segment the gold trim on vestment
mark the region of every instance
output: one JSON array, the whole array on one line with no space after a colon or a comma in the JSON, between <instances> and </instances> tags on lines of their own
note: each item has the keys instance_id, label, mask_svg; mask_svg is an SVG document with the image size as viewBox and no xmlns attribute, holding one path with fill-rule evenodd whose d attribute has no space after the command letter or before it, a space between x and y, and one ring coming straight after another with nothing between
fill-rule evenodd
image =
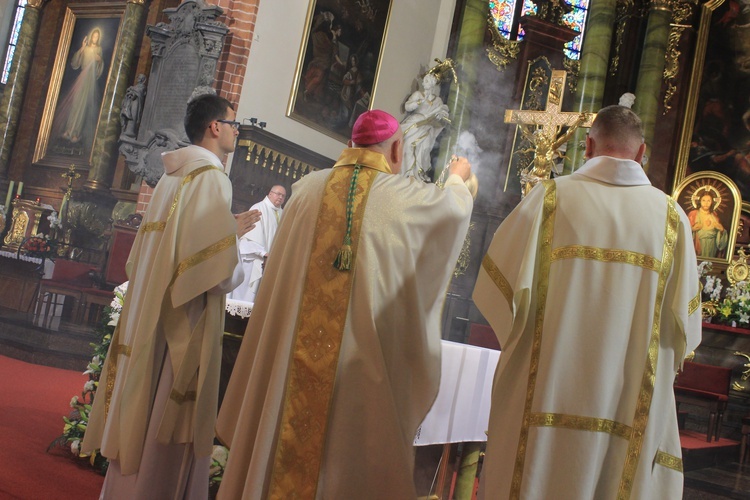
<instances>
[{"instance_id":1,"label":"gold trim on vestment","mask_svg":"<svg viewBox=\"0 0 750 500\"><path fill-rule=\"evenodd\" d=\"M236 243L236 235L232 234L180 262L175 270L174 275L170 283L170 287L174 283L179 276L193 267L209 259L219 253L225 250Z\"/></svg>"},{"instance_id":2,"label":"gold trim on vestment","mask_svg":"<svg viewBox=\"0 0 750 500\"><path fill-rule=\"evenodd\" d=\"M120 322L117 323L110 342L110 347L105 362L107 366L107 378L104 396L105 398L105 404L104 415L106 420L108 415L117 371L117 361L118 355L123 354L129 357L130 353L130 347L124 344L119 343Z\"/></svg>"},{"instance_id":3,"label":"gold trim on vestment","mask_svg":"<svg viewBox=\"0 0 750 500\"><path fill-rule=\"evenodd\" d=\"M284 397L267 498L276 499L299 498L315 498L324 454L328 422L340 352L351 294L351 288L356 268L357 249L369 191L378 174L378 167L370 167L359 170L356 192L353 197L351 234L352 263L350 272L342 272L332 266L346 229L341 222L346 219L347 199L354 170L350 168L334 168L326 183L314 231L313 246L307 266L295 333ZM336 166L341 167L341 158Z\"/></svg>"},{"instance_id":4,"label":"gold trim on vestment","mask_svg":"<svg viewBox=\"0 0 750 500\"><path fill-rule=\"evenodd\" d=\"M140 229L143 233L155 231L164 231L166 227L166 221L157 221L155 222L151 222L141 225Z\"/></svg>"},{"instance_id":5,"label":"gold trim on vestment","mask_svg":"<svg viewBox=\"0 0 750 500\"><path fill-rule=\"evenodd\" d=\"M508 281L487 252L482 261L482 267L506 299L508 303L511 313L513 313L513 292L512 287Z\"/></svg>"},{"instance_id":6,"label":"gold trim on vestment","mask_svg":"<svg viewBox=\"0 0 750 500\"><path fill-rule=\"evenodd\" d=\"M701 307L701 298L702 284L701 287L694 298L689 301L688 308L688 315L691 315Z\"/></svg>"},{"instance_id":7,"label":"gold trim on vestment","mask_svg":"<svg viewBox=\"0 0 750 500\"><path fill-rule=\"evenodd\" d=\"M683 463L681 458L675 456L662 451L658 450L655 458L654 463L674 470L681 473L683 472Z\"/></svg>"},{"instance_id":8,"label":"gold trim on vestment","mask_svg":"<svg viewBox=\"0 0 750 500\"><path fill-rule=\"evenodd\" d=\"M114 352L117 356L121 354L126 356L130 356L132 351L131 347L125 344L119 344L114 346Z\"/></svg>"},{"instance_id":9,"label":"gold trim on vestment","mask_svg":"<svg viewBox=\"0 0 750 500\"><path fill-rule=\"evenodd\" d=\"M170 395L170 399L178 403L178 404L182 404L186 401L195 401L197 397L197 391L188 391L183 394L176 390L177 389L172 389Z\"/></svg>"},{"instance_id":10,"label":"gold trim on vestment","mask_svg":"<svg viewBox=\"0 0 750 500\"><path fill-rule=\"evenodd\" d=\"M192 171L183 177L179 188L176 193L165 221L157 221L145 223L141 225L140 229L143 233L154 231L164 231L167 223L171 218L179 202L182 189L199 175L210 170L222 170L212 165L207 165L198 168Z\"/></svg>"},{"instance_id":11,"label":"gold trim on vestment","mask_svg":"<svg viewBox=\"0 0 750 500\"><path fill-rule=\"evenodd\" d=\"M342 152L336 163L334 164L334 168L338 167L347 166L358 164L363 167L377 170L386 173L392 173L390 166L383 154L368 149L360 148L345 148Z\"/></svg>"},{"instance_id":12,"label":"gold trim on vestment","mask_svg":"<svg viewBox=\"0 0 750 500\"><path fill-rule=\"evenodd\" d=\"M632 437L632 427L612 420L584 416L553 413L532 413L530 417L529 425L537 427L554 427L593 432L604 432L628 440Z\"/></svg>"},{"instance_id":13,"label":"gold trim on vestment","mask_svg":"<svg viewBox=\"0 0 750 500\"><path fill-rule=\"evenodd\" d=\"M554 180L547 180L542 182L545 190L538 257L539 261L539 270L537 288L537 308L535 316L535 325L527 386L527 391L522 424L510 492L510 498L515 499L519 498L523 475L532 406L539 365L543 327L549 281L551 246L554 228L556 205L556 185Z\"/></svg>"},{"instance_id":14,"label":"gold trim on vestment","mask_svg":"<svg viewBox=\"0 0 750 500\"><path fill-rule=\"evenodd\" d=\"M658 272L661 268L661 262L657 259L651 256L644 254L627 250L603 248L575 245L556 248L552 252L551 261L576 258L606 262L624 263L641 267L645 269Z\"/></svg>"},{"instance_id":15,"label":"gold trim on vestment","mask_svg":"<svg viewBox=\"0 0 750 500\"><path fill-rule=\"evenodd\" d=\"M639 395L633 422L633 438L630 440L617 497L620 500L629 499L632 491L634 478L637 470L649 415L654 388L660 341L660 319L667 278L671 270L680 218L674 204L674 200L667 196L668 209L662 258L662 267L659 273L648 352Z\"/></svg>"}]
</instances>

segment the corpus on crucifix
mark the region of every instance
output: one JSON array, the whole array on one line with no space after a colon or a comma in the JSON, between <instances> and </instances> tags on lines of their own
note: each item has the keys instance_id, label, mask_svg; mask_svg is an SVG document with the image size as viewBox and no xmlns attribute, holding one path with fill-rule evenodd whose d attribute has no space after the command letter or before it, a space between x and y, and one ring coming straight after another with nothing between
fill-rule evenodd
<instances>
[{"instance_id":1,"label":"corpus on crucifix","mask_svg":"<svg viewBox=\"0 0 750 500\"><path fill-rule=\"evenodd\" d=\"M590 127L596 115L595 113L585 113L565 112L561 111L563 94L565 86L566 74L565 70L553 70L548 91L546 106L545 110L506 110L504 122L518 124L524 137L533 146L519 152L534 152L534 160L521 170L522 196L526 195L532 187L542 180L549 179L554 167L554 160L560 156L559 151L560 146L566 142L578 127ZM560 134L562 127L569 127L565 133Z\"/></svg>"}]
</instances>

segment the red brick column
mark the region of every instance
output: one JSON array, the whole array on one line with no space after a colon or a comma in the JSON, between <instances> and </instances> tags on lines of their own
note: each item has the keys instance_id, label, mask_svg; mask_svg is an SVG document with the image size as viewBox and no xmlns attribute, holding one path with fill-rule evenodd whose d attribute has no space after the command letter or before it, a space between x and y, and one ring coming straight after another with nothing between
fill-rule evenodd
<instances>
[{"instance_id":1,"label":"red brick column","mask_svg":"<svg viewBox=\"0 0 750 500\"><path fill-rule=\"evenodd\" d=\"M152 196L154 189L149 186L144 182L142 182L137 201L136 206L136 213L140 214L144 214L147 208Z\"/></svg>"},{"instance_id":2,"label":"red brick column","mask_svg":"<svg viewBox=\"0 0 750 500\"><path fill-rule=\"evenodd\" d=\"M219 60L217 77L215 86L218 94L226 98L236 106L238 104L246 70L247 62L254 33L255 24L260 0L219 0L217 5L224 10L224 16L218 19L229 27L230 31L227 36L224 51Z\"/></svg>"}]
</instances>

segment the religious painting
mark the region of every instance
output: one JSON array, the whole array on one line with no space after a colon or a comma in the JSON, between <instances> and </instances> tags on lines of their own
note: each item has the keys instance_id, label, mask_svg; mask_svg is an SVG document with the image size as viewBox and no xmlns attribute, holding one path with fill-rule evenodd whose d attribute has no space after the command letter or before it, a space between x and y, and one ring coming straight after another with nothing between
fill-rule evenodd
<instances>
[{"instance_id":1,"label":"religious painting","mask_svg":"<svg viewBox=\"0 0 750 500\"><path fill-rule=\"evenodd\" d=\"M113 58L119 39L124 5L90 4L69 4L66 10L51 77L33 160L36 163L67 168L71 164L86 167L91 165L92 149L95 141L99 117L107 87Z\"/></svg>"},{"instance_id":2,"label":"religious painting","mask_svg":"<svg viewBox=\"0 0 750 500\"><path fill-rule=\"evenodd\" d=\"M715 171L725 175L735 181L743 200L750 200L750 9L740 7L743 3L736 0L710 0L702 5L695 61L692 72L680 147L674 185L678 184L683 177L696 172Z\"/></svg>"},{"instance_id":3,"label":"religious painting","mask_svg":"<svg viewBox=\"0 0 750 500\"><path fill-rule=\"evenodd\" d=\"M287 115L327 135L346 143L350 137L353 124L359 115L371 107L376 85L391 5L391 0L311 0L308 12L305 31L301 46Z\"/></svg>"},{"instance_id":4,"label":"religious painting","mask_svg":"<svg viewBox=\"0 0 750 500\"><path fill-rule=\"evenodd\" d=\"M726 264L731 261L739 227L742 202L737 185L727 176L717 172L706 171L693 174L685 178L674 191L673 197L686 213L691 224L693 241L698 261L706 260Z\"/></svg>"}]
</instances>

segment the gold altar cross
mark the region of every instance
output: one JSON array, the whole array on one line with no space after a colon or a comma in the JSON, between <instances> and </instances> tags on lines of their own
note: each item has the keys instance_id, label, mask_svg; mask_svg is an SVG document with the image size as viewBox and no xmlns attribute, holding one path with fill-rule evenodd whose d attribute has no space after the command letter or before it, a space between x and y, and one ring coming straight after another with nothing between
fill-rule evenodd
<instances>
[{"instance_id":1,"label":"gold altar cross","mask_svg":"<svg viewBox=\"0 0 750 500\"><path fill-rule=\"evenodd\" d=\"M532 147L522 152L534 152L533 162L521 169L520 173L523 197L540 181L549 178L554 167L554 161L558 154L557 150L567 141L578 127L588 127L592 125L595 113L561 112L563 94L565 89L566 74L565 70L552 70L548 92L545 110L506 110L504 122L537 127L535 133L533 127L529 131L522 129L525 139L532 143ZM562 135L558 135L562 127L568 127L568 131Z\"/></svg>"},{"instance_id":2,"label":"gold altar cross","mask_svg":"<svg viewBox=\"0 0 750 500\"><path fill-rule=\"evenodd\" d=\"M518 125L535 125L541 127L544 134L550 137L556 137L561 127L568 127L576 124L581 114L576 112L562 112L561 108L566 79L566 70L553 70L548 91L545 110L505 110L504 123L514 123ZM590 128L596 113L586 113L586 120L578 126Z\"/></svg>"}]
</instances>

